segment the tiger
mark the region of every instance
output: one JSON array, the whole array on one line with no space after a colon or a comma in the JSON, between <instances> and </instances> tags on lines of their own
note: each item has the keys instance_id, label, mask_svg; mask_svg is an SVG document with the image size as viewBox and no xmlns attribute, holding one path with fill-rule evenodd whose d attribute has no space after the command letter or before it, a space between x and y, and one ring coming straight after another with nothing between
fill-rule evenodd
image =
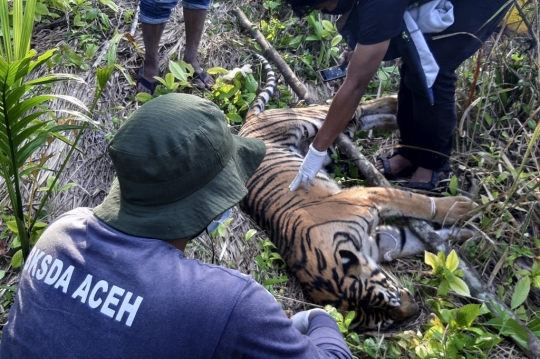
<instances>
[{"instance_id":1,"label":"tiger","mask_svg":"<svg viewBox=\"0 0 540 359\"><path fill-rule=\"evenodd\" d=\"M262 139L266 146L266 156L247 184L248 193L239 206L264 230L275 245L290 270L299 281L303 290L317 304L330 305L342 311L356 311L354 326L363 329L385 329L417 314L420 309L409 290L392 283L382 271L378 263L421 253L426 249L422 241L406 229L378 225L381 218L401 216L431 221L442 224L452 224L469 212L474 203L468 198L463 196L435 198L394 188L356 186L344 189L339 186L323 168L315 177L315 185L307 192L301 189L292 193L288 187L297 174L310 143L320 128L328 112L328 105L299 108L264 110L276 84L275 75L268 62L261 55L255 55L262 62L267 75L267 85L251 106L238 136ZM394 95L364 102L359 105L345 132L350 135L358 131L379 127L394 127L398 101ZM444 238L450 237L450 230L444 229L438 233ZM331 163L331 157L327 156L326 164Z\"/></svg>"}]
</instances>

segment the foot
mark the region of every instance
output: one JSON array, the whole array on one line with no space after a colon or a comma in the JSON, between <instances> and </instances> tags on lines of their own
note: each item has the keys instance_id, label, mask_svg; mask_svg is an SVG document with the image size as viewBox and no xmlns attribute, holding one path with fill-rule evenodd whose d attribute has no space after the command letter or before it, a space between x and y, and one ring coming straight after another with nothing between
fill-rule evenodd
<instances>
[{"instance_id":1,"label":"foot","mask_svg":"<svg viewBox=\"0 0 540 359\"><path fill-rule=\"evenodd\" d=\"M418 167L409 180L409 182L413 182L426 183L431 182L433 174L433 170L427 169L422 167Z\"/></svg>"},{"instance_id":2,"label":"foot","mask_svg":"<svg viewBox=\"0 0 540 359\"><path fill-rule=\"evenodd\" d=\"M385 173L385 168L383 163L380 159L375 163L375 167L384 175L387 176L389 175L394 176L400 173L406 169L412 166L411 162L400 154L396 154L388 159L389 167L392 171L389 173Z\"/></svg>"},{"instance_id":3,"label":"foot","mask_svg":"<svg viewBox=\"0 0 540 359\"><path fill-rule=\"evenodd\" d=\"M211 89L215 82L213 78L204 71L200 65L196 56L190 56L186 53L184 57L184 62L191 64L194 70L193 83L194 81L195 86L201 89Z\"/></svg>"},{"instance_id":4,"label":"foot","mask_svg":"<svg viewBox=\"0 0 540 359\"><path fill-rule=\"evenodd\" d=\"M141 70L139 74L139 80L137 83L137 92L139 93L143 92L144 93L153 94L155 88L158 82L153 78L159 75L159 71L158 67L147 61L145 61L144 66Z\"/></svg>"},{"instance_id":5,"label":"foot","mask_svg":"<svg viewBox=\"0 0 540 359\"><path fill-rule=\"evenodd\" d=\"M211 90L212 86L214 85L214 81L212 77L206 72L204 70L198 74L196 71L193 77L193 82L196 87L203 90Z\"/></svg>"},{"instance_id":6,"label":"foot","mask_svg":"<svg viewBox=\"0 0 540 359\"><path fill-rule=\"evenodd\" d=\"M434 191L439 192L444 189L448 185L447 181L451 171L432 170L420 167L418 167L408 182L400 183L401 186L411 189L426 191Z\"/></svg>"}]
</instances>

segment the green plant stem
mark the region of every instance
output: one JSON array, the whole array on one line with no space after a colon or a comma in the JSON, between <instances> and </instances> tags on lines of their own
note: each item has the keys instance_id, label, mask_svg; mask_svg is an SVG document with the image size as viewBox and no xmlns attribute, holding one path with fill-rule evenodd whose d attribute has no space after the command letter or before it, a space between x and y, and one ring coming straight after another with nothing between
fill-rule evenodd
<instances>
[{"instance_id":1,"label":"green plant stem","mask_svg":"<svg viewBox=\"0 0 540 359\"><path fill-rule=\"evenodd\" d=\"M503 205L506 206L516 190L518 183L519 176L522 172L529 157L533 149L538 147L537 145L537 141L540 134L540 121L538 121L532 137L522 161L521 160L520 166L517 172L517 177L515 181L513 181L512 186L508 192L508 195ZM540 112L540 107L535 110L527 120L528 121L536 116L537 113Z\"/></svg>"},{"instance_id":2,"label":"green plant stem","mask_svg":"<svg viewBox=\"0 0 540 359\"><path fill-rule=\"evenodd\" d=\"M4 168L4 177L7 183L9 178L9 184L13 183L14 193L13 190L9 191L10 196L10 200L14 208L15 216L22 248L24 259L29 253L29 249L30 245L29 240L29 235L30 231L27 231L24 224L24 217L22 201L22 196L20 190L20 179L18 170L15 166L11 172L7 168ZM15 152L15 146L13 142L13 138L6 106L4 106L4 114L3 114L5 121L4 125L5 127L10 150L9 155L12 164L16 166L17 162L17 158ZM4 87L2 103L7 103L6 94L6 90ZM11 179L10 172L13 176L13 182Z\"/></svg>"}]
</instances>

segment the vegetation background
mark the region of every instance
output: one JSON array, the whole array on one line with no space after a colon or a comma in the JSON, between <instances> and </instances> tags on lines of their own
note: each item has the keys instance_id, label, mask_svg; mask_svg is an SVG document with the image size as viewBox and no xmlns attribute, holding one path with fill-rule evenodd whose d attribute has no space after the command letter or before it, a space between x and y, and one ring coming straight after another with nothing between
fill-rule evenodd
<instances>
[{"instance_id":1,"label":"vegetation background","mask_svg":"<svg viewBox=\"0 0 540 359\"><path fill-rule=\"evenodd\" d=\"M135 80L144 55L136 1L118 0L27 0L24 5L35 3L34 25L29 44L42 59L28 69L25 91L19 101L57 94L32 104L28 113L37 114L27 122L35 130L21 140L20 157L1 170L5 181L0 189L2 217L0 224L0 296L1 326L7 321L22 262L25 231L30 244L36 241L44 227L60 214L78 206L94 207L103 200L113 179L113 167L106 154L106 145L127 116L150 97L135 94ZM540 337L540 251L540 174L538 136L540 132L539 104L540 64L538 36L539 6L536 0L518 1L508 19L479 52L459 69L458 100L459 124L453 160L454 177L447 194L469 193L481 206L472 219L461 225L476 229L477 235L454 248L461 258L470 262L485 283L536 335ZM316 71L335 65L344 45L333 24L335 18L314 13L306 19L298 19L279 1L215 1L210 8L200 50L200 60L217 80L212 92L203 92L191 86L192 69L181 61L185 42L182 8L174 9L160 45L161 83L155 96L174 91L191 93L209 98L223 109L234 131L238 129L249 104L264 78L260 65L249 57L249 51L261 50L257 43L241 30L232 10L239 6L305 84L316 102L323 103L334 95L342 80L322 83ZM519 358L525 356L518 346L527 341L522 327L507 316L494 317L481 301L471 298L451 285L460 277L457 256L429 256L397 261L389 264L387 271L413 291L422 308L420 316L389 333L355 333L347 329L353 315L344 317L331 309L356 357L399 358ZM271 242L244 214L236 209L233 219L210 236L202 236L190 243L187 255L241 270L267 287L289 315L312 306L286 268ZM397 141L396 133L373 132L357 134L357 143L363 154L373 161L380 154L388 155ZM366 95L366 99L396 93L399 78L395 61L382 64ZM0 0L5 9L0 19L4 43L17 35L16 7L20 0ZM345 185L364 182L347 162L336 157L335 179ZM281 79L269 107L297 106L298 99ZM2 143L10 126L4 125L0 139L2 165L10 162ZM3 86L10 79L0 63L0 80ZM13 202L13 188L18 188L20 203ZM36 143L32 151L22 151L26 143ZM8 100L2 96L2 109L7 109ZM23 48L20 60L30 55ZM1 58L9 61L5 48ZM17 176L6 175L9 171L18 172Z\"/></svg>"}]
</instances>

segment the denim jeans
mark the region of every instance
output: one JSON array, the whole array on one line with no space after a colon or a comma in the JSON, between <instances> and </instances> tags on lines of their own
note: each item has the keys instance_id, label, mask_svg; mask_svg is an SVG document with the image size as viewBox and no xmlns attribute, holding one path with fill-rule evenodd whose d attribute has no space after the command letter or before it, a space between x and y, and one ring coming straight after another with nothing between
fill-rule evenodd
<instances>
[{"instance_id":1,"label":"denim jeans","mask_svg":"<svg viewBox=\"0 0 540 359\"><path fill-rule=\"evenodd\" d=\"M142 23L153 24L158 24L167 22L170 16L172 9L178 4L178 0L140 0L140 15L139 19ZM183 0L181 5L185 8L197 10L206 10L210 5L210 0Z\"/></svg>"},{"instance_id":2,"label":"denim jeans","mask_svg":"<svg viewBox=\"0 0 540 359\"><path fill-rule=\"evenodd\" d=\"M453 0L455 20L454 24L443 32L434 36L446 34L462 33L440 39L428 39L428 44L440 68L437 78L433 86L435 105L431 105L428 97L424 95L421 89L415 88L418 82L411 78L409 65L403 61L400 69L401 79L398 95L398 110L397 119L401 137L399 153L408 159L415 165L434 170L448 170L457 119L455 100L456 82L457 76L455 72L462 62L474 54L495 29L506 13L506 9L502 11L490 22L486 23L508 0Z\"/></svg>"}]
</instances>

